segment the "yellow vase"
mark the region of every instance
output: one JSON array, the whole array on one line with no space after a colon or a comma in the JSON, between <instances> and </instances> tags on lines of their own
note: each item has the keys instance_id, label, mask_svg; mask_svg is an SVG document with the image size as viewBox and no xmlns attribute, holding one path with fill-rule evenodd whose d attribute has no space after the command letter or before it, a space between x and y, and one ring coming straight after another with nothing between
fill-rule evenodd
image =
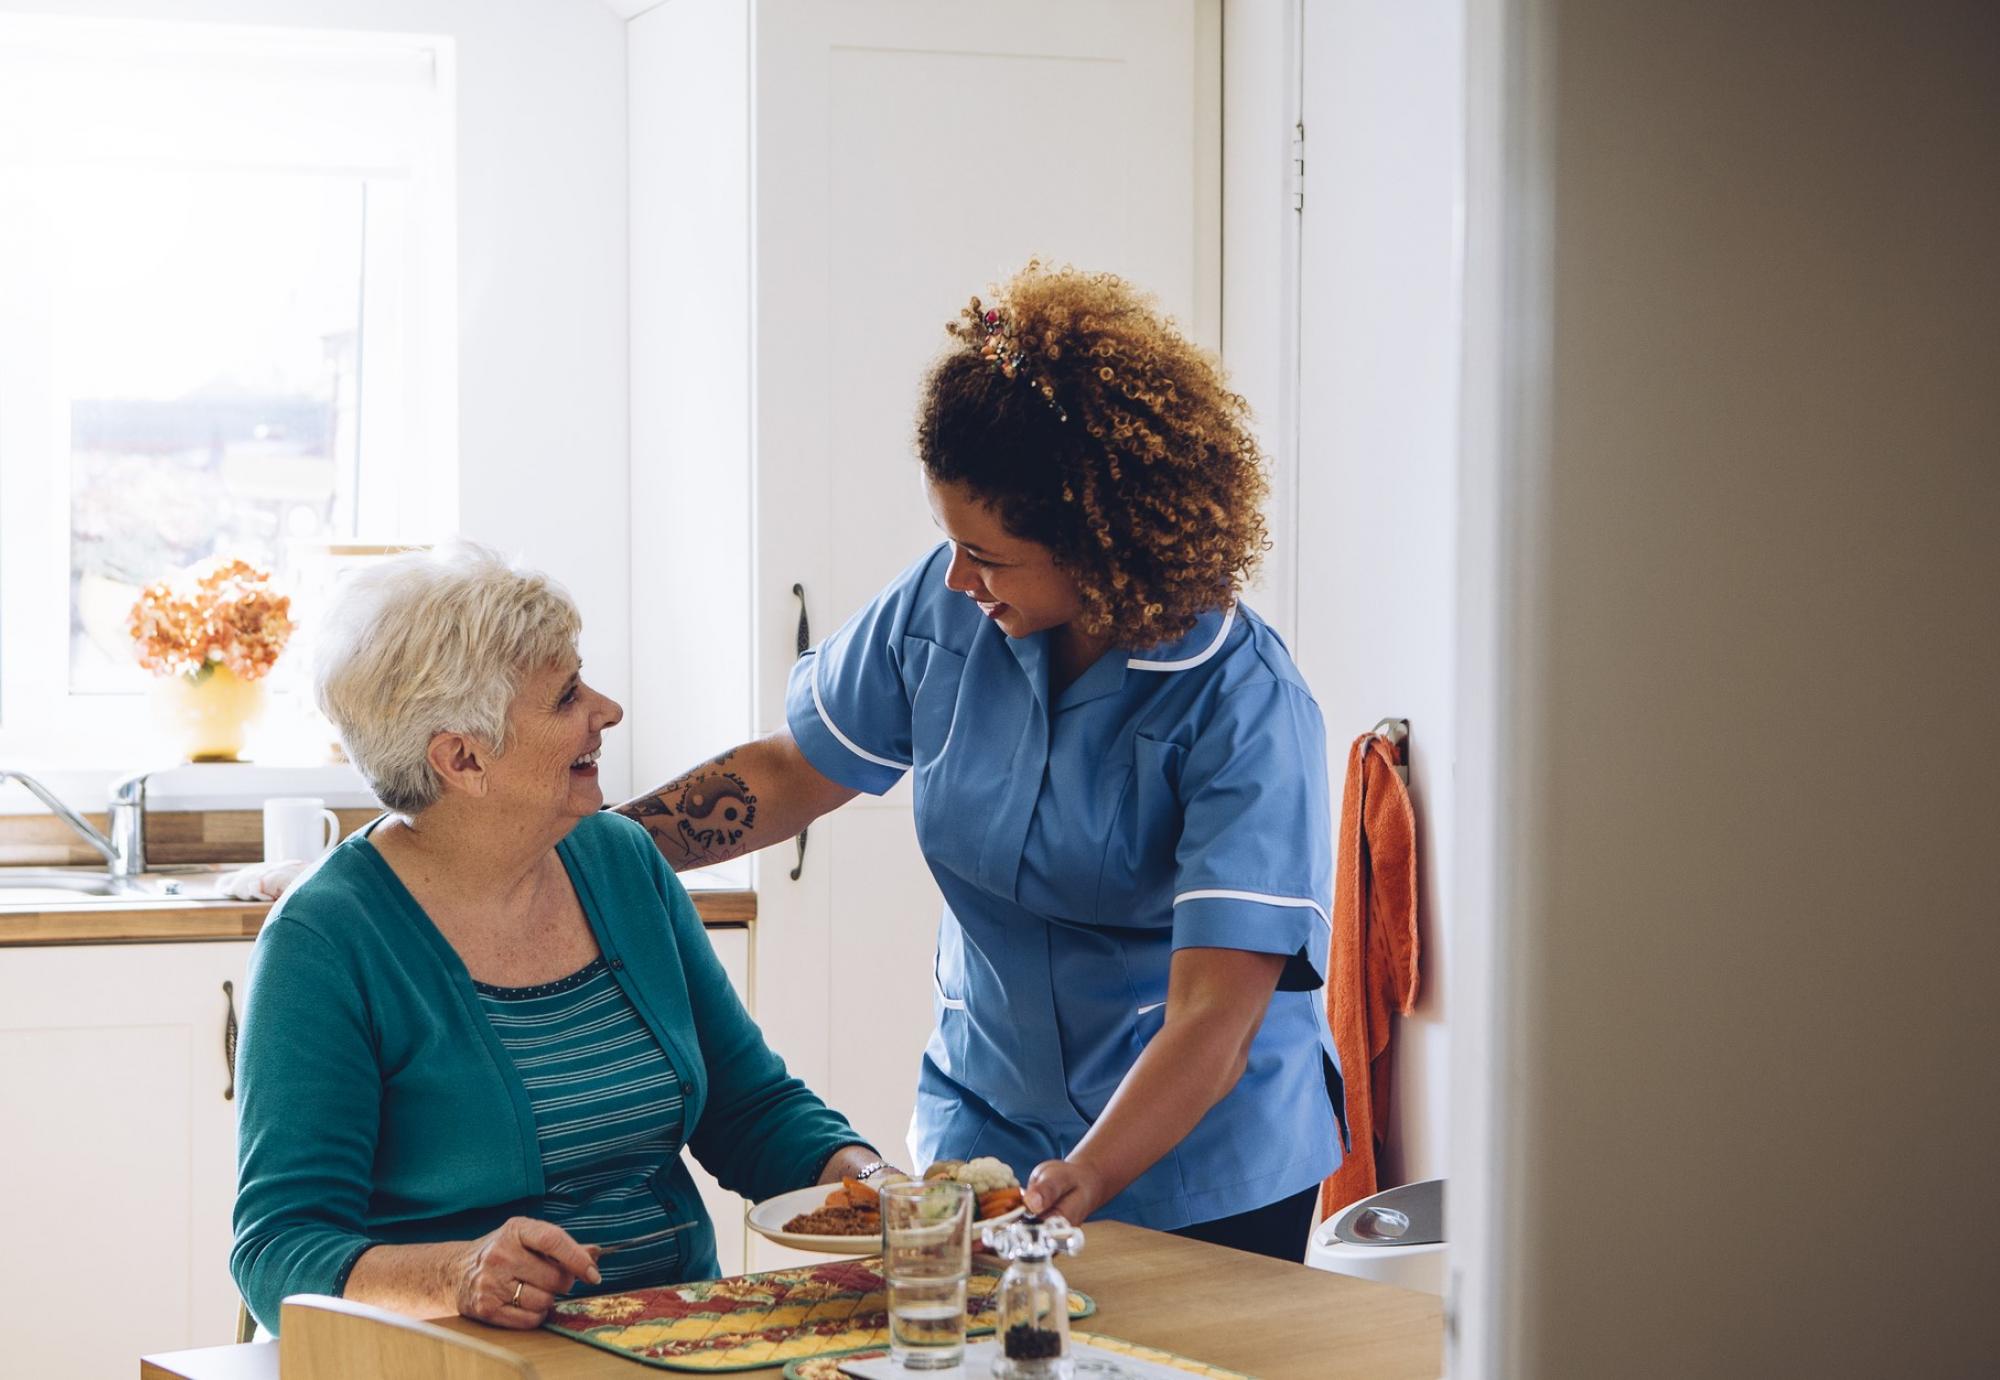
<instances>
[{"instance_id":1,"label":"yellow vase","mask_svg":"<svg viewBox=\"0 0 2000 1380\"><path fill-rule=\"evenodd\" d=\"M156 720L191 762L240 761L248 732L264 708L265 682L244 680L218 662L201 674L168 678L155 682Z\"/></svg>"}]
</instances>

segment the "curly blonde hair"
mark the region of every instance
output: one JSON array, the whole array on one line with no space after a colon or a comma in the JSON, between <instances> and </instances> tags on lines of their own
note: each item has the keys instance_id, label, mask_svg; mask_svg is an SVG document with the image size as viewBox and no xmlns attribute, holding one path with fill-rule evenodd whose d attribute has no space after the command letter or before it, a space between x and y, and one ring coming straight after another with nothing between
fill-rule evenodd
<instances>
[{"instance_id":1,"label":"curly blonde hair","mask_svg":"<svg viewBox=\"0 0 2000 1380\"><path fill-rule=\"evenodd\" d=\"M1150 648L1186 635L1201 614L1232 602L1269 544L1260 506L1268 488L1246 401L1228 389L1218 360L1180 334L1151 297L1116 276L1030 262L986 303L975 297L947 329L954 342L925 377L918 412L916 448L932 481L960 484L997 512L1010 534L1046 546L1080 590L1083 630L1129 648Z\"/></svg>"}]
</instances>

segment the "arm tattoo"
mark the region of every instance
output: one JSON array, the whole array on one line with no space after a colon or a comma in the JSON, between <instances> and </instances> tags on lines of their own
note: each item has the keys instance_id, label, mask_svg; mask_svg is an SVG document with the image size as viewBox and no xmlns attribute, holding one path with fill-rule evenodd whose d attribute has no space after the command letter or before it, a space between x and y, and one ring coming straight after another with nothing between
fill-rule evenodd
<instances>
[{"instance_id":1,"label":"arm tattoo","mask_svg":"<svg viewBox=\"0 0 2000 1380\"><path fill-rule=\"evenodd\" d=\"M649 795L628 803L619 810L643 824L665 853L685 867L705 866L737 855L747 831L754 826L758 800L741 774L722 769L734 755L733 751L717 757Z\"/></svg>"}]
</instances>

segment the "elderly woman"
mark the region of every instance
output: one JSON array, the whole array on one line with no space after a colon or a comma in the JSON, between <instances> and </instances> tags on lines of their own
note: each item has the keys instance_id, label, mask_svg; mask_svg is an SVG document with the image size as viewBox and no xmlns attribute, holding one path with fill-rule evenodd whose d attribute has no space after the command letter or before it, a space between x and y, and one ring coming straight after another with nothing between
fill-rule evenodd
<instances>
[{"instance_id":1,"label":"elderly woman","mask_svg":"<svg viewBox=\"0 0 2000 1380\"><path fill-rule=\"evenodd\" d=\"M337 848L274 909L257 942L240 1052L240 1161L232 1273L256 1317L274 1329L282 1297L302 1292L342 1295L424 1317L456 1312L504 1327L535 1327L563 1293L654 1285L717 1274L713 1229L680 1153L685 1145L726 1186L752 1199L881 1168L849 1124L788 1073L734 995L685 892L639 826L603 808L596 761L621 708L583 681L575 647L580 617L563 591L474 547L400 557L355 577L325 624L316 675L319 702L389 812Z\"/></svg>"}]
</instances>

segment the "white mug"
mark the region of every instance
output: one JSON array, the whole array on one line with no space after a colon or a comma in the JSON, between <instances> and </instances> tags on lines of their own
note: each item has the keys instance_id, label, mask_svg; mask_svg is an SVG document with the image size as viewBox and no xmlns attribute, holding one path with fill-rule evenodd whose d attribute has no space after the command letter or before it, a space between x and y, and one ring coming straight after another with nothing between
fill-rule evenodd
<instances>
[{"instance_id":1,"label":"white mug","mask_svg":"<svg viewBox=\"0 0 2000 1380\"><path fill-rule=\"evenodd\" d=\"M319 798L273 798L265 801L263 808L264 863L316 859L331 848L341 835L338 816Z\"/></svg>"}]
</instances>

